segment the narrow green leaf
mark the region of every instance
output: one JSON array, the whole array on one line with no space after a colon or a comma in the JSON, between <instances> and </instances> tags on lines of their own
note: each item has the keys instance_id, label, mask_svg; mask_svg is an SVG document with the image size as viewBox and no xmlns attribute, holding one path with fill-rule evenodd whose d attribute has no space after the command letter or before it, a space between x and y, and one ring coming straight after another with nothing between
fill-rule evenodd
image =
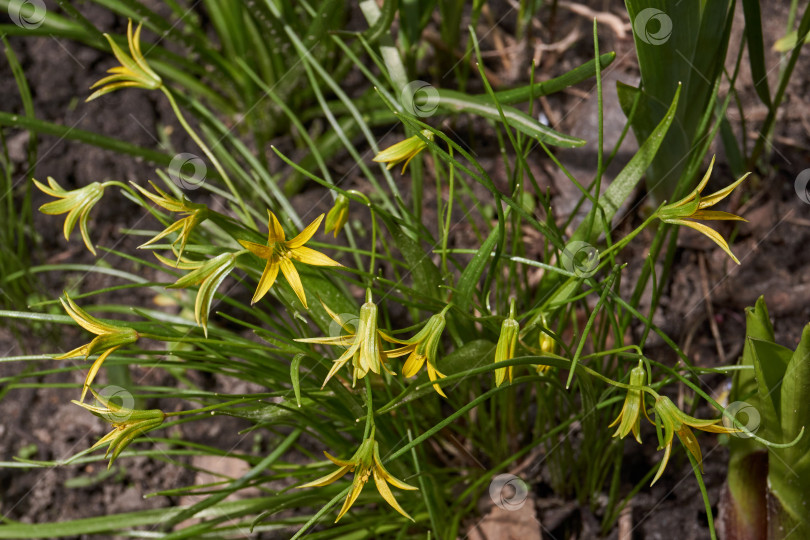
<instances>
[{"instance_id":1,"label":"narrow green leaf","mask_svg":"<svg viewBox=\"0 0 810 540\"><path fill-rule=\"evenodd\" d=\"M498 230L494 228L462 273L456 287L456 291L453 296L453 303L463 312L469 312L472 303L475 290L486 265L491 255L498 238Z\"/></svg>"},{"instance_id":2,"label":"narrow green leaf","mask_svg":"<svg viewBox=\"0 0 810 540\"><path fill-rule=\"evenodd\" d=\"M764 50L760 4L760 0L742 0L743 11L745 19L745 34L752 77L757 94L763 103L770 108L771 104Z\"/></svg>"},{"instance_id":3,"label":"narrow green leaf","mask_svg":"<svg viewBox=\"0 0 810 540\"><path fill-rule=\"evenodd\" d=\"M562 75L546 81L538 82L518 88L495 92L495 97L501 105L511 105L524 102L555 93L593 77L596 72L596 60L591 60ZM605 69L615 60L616 52L610 52L599 56L601 69ZM489 103L493 103L488 94L471 95L470 99L478 99Z\"/></svg>"},{"instance_id":4,"label":"narrow green leaf","mask_svg":"<svg viewBox=\"0 0 810 540\"><path fill-rule=\"evenodd\" d=\"M726 114L723 114L720 123L720 135L726 155L726 158L734 178L738 178L746 173L744 158L736 137L729 122Z\"/></svg>"},{"instance_id":5,"label":"narrow green leaf","mask_svg":"<svg viewBox=\"0 0 810 540\"><path fill-rule=\"evenodd\" d=\"M438 363L438 368L447 375L463 372L487 363L491 363L495 348L495 344L487 340L474 340L465 344L445 357L440 359ZM424 383L429 382L427 373L423 372L414 381L409 383L406 389L386 405L377 410L377 414L382 414L425 396L436 393L432 386ZM449 391L448 387L445 392Z\"/></svg>"},{"instance_id":6,"label":"narrow green leaf","mask_svg":"<svg viewBox=\"0 0 810 540\"><path fill-rule=\"evenodd\" d=\"M567 148L583 146L586 142L585 140L562 134L542 124L530 116L515 108L506 105L502 106L503 116L509 126L539 141L559 147ZM496 122L501 122L502 117L497 107L492 103L472 98L466 94L452 90L438 89L438 98L437 105L441 110L457 113L471 113Z\"/></svg>"},{"instance_id":7,"label":"narrow green leaf","mask_svg":"<svg viewBox=\"0 0 810 540\"><path fill-rule=\"evenodd\" d=\"M408 267L413 279L414 288L426 297L440 299L440 289L441 279L439 270L433 262L429 253L425 252L419 243L408 235L393 219L381 215L381 217L403 257L403 261Z\"/></svg>"},{"instance_id":8,"label":"narrow green leaf","mask_svg":"<svg viewBox=\"0 0 810 540\"><path fill-rule=\"evenodd\" d=\"M302 406L299 373L301 361L306 355L299 353L294 356L291 362L290 371L290 376L297 404L299 408Z\"/></svg>"},{"instance_id":9,"label":"narrow green leaf","mask_svg":"<svg viewBox=\"0 0 810 540\"><path fill-rule=\"evenodd\" d=\"M610 223L621 205L630 197L637 184L655 157L675 117L681 91L680 84L676 91L672 102L666 114L647 139L643 142L638 151L611 183L599 201L599 208L594 208L590 212L600 212L595 217ZM592 227L590 238L588 235L588 218L578 228L572 237L572 240L595 242L602 228L598 227Z\"/></svg>"},{"instance_id":10,"label":"narrow green leaf","mask_svg":"<svg viewBox=\"0 0 810 540\"><path fill-rule=\"evenodd\" d=\"M76 128L72 126L65 126L33 118L0 111L0 126L7 126L25 129L44 135L49 135L65 139L75 140L101 148L111 150L117 153L136 156L159 165L168 166L173 156L157 151L141 147L96 133Z\"/></svg>"}]
</instances>

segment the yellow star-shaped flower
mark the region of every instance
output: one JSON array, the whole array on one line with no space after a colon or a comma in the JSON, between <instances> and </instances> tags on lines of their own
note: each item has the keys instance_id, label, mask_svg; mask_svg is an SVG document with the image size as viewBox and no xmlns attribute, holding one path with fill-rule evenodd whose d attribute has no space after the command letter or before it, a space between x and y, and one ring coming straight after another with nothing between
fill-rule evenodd
<instances>
[{"instance_id":1,"label":"yellow star-shaped flower","mask_svg":"<svg viewBox=\"0 0 810 540\"><path fill-rule=\"evenodd\" d=\"M741 217L727 212L712 210L708 210L727 196L747 178L749 172L730 185L712 194L703 196L702 192L709 180L715 160L714 156L706 173L697 188L686 197L674 203L661 207L658 211L658 216L661 221L672 224L686 226L694 229L710 238L714 242L739 265L740 261L732 253L725 239L715 230L705 225L699 221L717 220L748 221Z\"/></svg>"},{"instance_id":2,"label":"yellow star-shaped flower","mask_svg":"<svg viewBox=\"0 0 810 540\"><path fill-rule=\"evenodd\" d=\"M354 472L352 487L335 521L337 523L349 509L357 499L369 478L373 477L377 488L384 500L403 516L413 521L412 517L398 504L388 484L403 490L415 490L419 489L394 477L384 466L380 457L379 446L374 437L374 428L372 428L370 437L364 441L350 460L342 460L334 457L327 452L323 452L329 460L339 467L336 471L309 483L299 486L301 488L325 486L334 482L350 472Z\"/></svg>"},{"instance_id":3,"label":"yellow star-shaped flower","mask_svg":"<svg viewBox=\"0 0 810 540\"><path fill-rule=\"evenodd\" d=\"M104 34L110 45L115 56L121 65L108 69L109 75L94 83L90 88L96 90L85 100L88 102L106 94L122 88L133 87L153 90L162 87L162 81L159 75L150 68L141 50L140 39L142 24L138 25L134 32L130 18L127 29L127 38L129 49L129 54L120 48L108 34Z\"/></svg>"},{"instance_id":4,"label":"yellow star-shaped flower","mask_svg":"<svg viewBox=\"0 0 810 540\"><path fill-rule=\"evenodd\" d=\"M296 260L302 263L317 266L343 266L324 254L304 246L313 236L325 216L322 214L294 238L288 241L279 221L273 213L268 210L269 220L268 243L264 245L239 239L240 244L256 256L268 260L259 282L251 303L255 304L267 293L274 283L280 269L305 308L308 308L304 289L297 271L292 261Z\"/></svg>"}]
</instances>

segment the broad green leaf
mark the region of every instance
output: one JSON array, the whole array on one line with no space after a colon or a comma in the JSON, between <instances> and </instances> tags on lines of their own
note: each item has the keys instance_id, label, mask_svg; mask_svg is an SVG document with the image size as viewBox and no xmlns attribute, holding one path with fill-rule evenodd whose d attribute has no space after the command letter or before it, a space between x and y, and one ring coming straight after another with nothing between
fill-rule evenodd
<instances>
[{"instance_id":1,"label":"broad green leaf","mask_svg":"<svg viewBox=\"0 0 810 540\"><path fill-rule=\"evenodd\" d=\"M782 431L779 423L781 406L780 392L787 365L793 353L790 349L769 341L761 340L747 336L746 341L751 345L749 349L756 377L758 396L758 410L761 416L761 425L766 426L772 439L778 442L783 442Z\"/></svg>"},{"instance_id":2,"label":"broad green leaf","mask_svg":"<svg viewBox=\"0 0 810 540\"><path fill-rule=\"evenodd\" d=\"M626 5L634 31L634 37L641 74L642 110L649 110L649 115L636 114L632 123L633 130L639 143L647 139L651 125L664 116L666 104L670 103L678 85L683 85L683 95L678 108L673 128L667 133L664 144L665 151L660 153L651 164L647 179L648 190L659 200L669 199L680 182L686 180L682 176L691 160L690 156L699 146L694 143L704 134L697 132L702 116L712 99L716 81L722 76L733 15L730 9L731 0L718 0L696 4L669 0L626 0Z\"/></svg>"},{"instance_id":3,"label":"broad green leaf","mask_svg":"<svg viewBox=\"0 0 810 540\"><path fill-rule=\"evenodd\" d=\"M726 510L719 518L730 538L748 539L761 538L766 538L767 518L767 494L768 454L760 447L754 451L745 453L732 453L730 460L727 481L729 495L726 505Z\"/></svg>"},{"instance_id":4,"label":"broad green leaf","mask_svg":"<svg viewBox=\"0 0 810 540\"><path fill-rule=\"evenodd\" d=\"M810 522L807 509L810 505L810 491L808 487L810 483L810 453L806 453L796 461L789 461L791 448L785 449L773 449L769 462L768 483L768 538L801 539L810 538Z\"/></svg>"},{"instance_id":5,"label":"broad green leaf","mask_svg":"<svg viewBox=\"0 0 810 540\"><path fill-rule=\"evenodd\" d=\"M610 223L621 205L631 196L637 184L659 151L665 136L673 122L681 93L681 87L678 86L668 110L659 123L646 139L628 163L610 184L599 200L601 210L592 208L591 212L597 212L595 218ZM573 235L572 240L586 241L590 243L595 242L602 228L594 226L591 235L587 236L588 224L590 220L586 218ZM596 224L600 221L592 221Z\"/></svg>"},{"instance_id":6,"label":"broad green leaf","mask_svg":"<svg viewBox=\"0 0 810 540\"><path fill-rule=\"evenodd\" d=\"M746 322L746 336L765 341L774 341L774 331L764 299L761 295L753 307L746 308L745 312ZM756 373L752 370L736 371L733 380L733 388L730 395L732 401L743 400L756 400ZM747 366L754 366L754 354L750 349L751 343L746 341L743 354L740 361L740 365Z\"/></svg>"},{"instance_id":7,"label":"broad green leaf","mask_svg":"<svg viewBox=\"0 0 810 540\"><path fill-rule=\"evenodd\" d=\"M810 429L810 325L806 325L803 330L800 342L789 361L785 372L781 390L781 426L785 440L791 440L797 436L803 427L807 430ZM806 432L802 439L794 446L784 450L786 456L791 457L790 462L796 461L810 450L810 437Z\"/></svg>"}]
</instances>

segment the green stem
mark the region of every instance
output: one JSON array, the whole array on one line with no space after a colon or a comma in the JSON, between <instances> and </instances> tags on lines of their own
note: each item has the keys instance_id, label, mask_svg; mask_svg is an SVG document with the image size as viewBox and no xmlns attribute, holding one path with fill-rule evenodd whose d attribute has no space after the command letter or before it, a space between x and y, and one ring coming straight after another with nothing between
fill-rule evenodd
<instances>
[{"instance_id":1,"label":"green stem","mask_svg":"<svg viewBox=\"0 0 810 540\"><path fill-rule=\"evenodd\" d=\"M365 377L366 394L367 404L367 411L366 422L363 439L367 439L369 436L374 426L372 392L371 386L370 377Z\"/></svg>"},{"instance_id":2,"label":"green stem","mask_svg":"<svg viewBox=\"0 0 810 540\"><path fill-rule=\"evenodd\" d=\"M206 144L190 125L181 111L172 94L167 87L161 85L161 89L168 99L171 107L178 120L192 139L201 149L214 166L229 190L237 200L244 215L244 219L252 225L254 225L246 205L241 195L236 189L227 173L219 161Z\"/></svg>"},{"instance_id":3,"label":"green stem","mask_svg":"<svg viewBox=\"0 0 810 540\"><path fill-rule=\"evenodd\" d=\"M654 213L646 219L642 224L626 236L611 246L602 253L600 255L600 259L615 251L620 251L625 246L642 231L653 221L658 218L657 213ZM602 263L606 265L606 261Z\"/></svg>"},{"instance_id":4,"label":"green stem","mask_svg":"<svg viewBox=\"0 0 810 540\"><path fill-rule=\"evenodd\" d=\"M360 198L364 201L370 212L372 223L372 229L371 250L369 268L369 282L368 286L370 289L373 285L375 273L377 243L378 227L373 206L366 195L356 190L350 190L346 192Z\"/></svg>"},{"instance_id":5,"label":"green stem","mask_svg":"<svg viewBox=\"0 0 810 540\"><path fill-rule=\"evenodd\" d=\"M254 401L259 401L263 398L252 397L248 398L242 398L225 402L218 404L196 409L164 413L166 417L187 415L194 414L200 414L231 406Z\"/></svg>"},{"instance_id":6,"label":"green stem","mask_svg":"<svg viewBox=\"0 0 810 540\"><path fill-rule=\"evenodd\" d=\"M449 194L448 195L448 202L446 210L445 220L441 242L442 250L441 258L443 271L447 275L449 271L447 263L447 247L451 220L454 194L454 186L455 168L453 154L453 148L449 147L448 151L450 158L449 164L448 183Z\"/></svg>"}]
</instances>

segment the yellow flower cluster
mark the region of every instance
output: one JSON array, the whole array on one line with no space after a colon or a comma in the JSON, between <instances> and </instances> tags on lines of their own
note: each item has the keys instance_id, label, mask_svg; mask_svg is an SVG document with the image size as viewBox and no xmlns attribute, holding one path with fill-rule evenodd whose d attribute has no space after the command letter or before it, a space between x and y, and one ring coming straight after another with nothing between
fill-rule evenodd
<instances>
[{"instance_id":1,"label":"yellow flower cluster","mask_svg":"<svg viewBox=\"0 0 810 540\"><path fill-rule=\"evenodd\" d=\"M177 256L175 262L156 254L160 262L189 272L169 287L177 288L198 287L195 305L195 319L208 337L208 316L216 290L237 264L238 256L249 253L265 262L251 301L252 305L265 298L281 273L304 309L308 309L306 291L296 264L324 267L343 267L339 262L307 246L325 218L325 232L333 232L336 238L348 220L349 198L339 194L329 215L322 214L289 240L276 214L269 210L267 240L263 243L239 237L240 251L228 251L203 260L187 259L183 254L194 231L214 215L207 206L170 195L151 183L154 193L136 185L137 191L162 209L183 215L140 247L147 247L170 235L177 235L170 246ZM438 369L439 346L450 304L427 320L421 330L408 340L393 337L378 327L378 307L368 289L358 317L350 322L321 302L326 313L343 330L339 336L300 338L296 342L342 347L346 350L334 360L323 382L323 387L345 367L349 365L353 384L370 373L396 375L389 367L391 359L408 356L401 369L405 377L415 377L424 367L435 392L446 398L440 381L447 376ZM135 437L162 425L166 415L160 410L134 410L114 404L89 388L105 360L120 347L134 343L143 336L129 326L102 321L85 312L66 293L61 302L68 315L80 326L97 336L89 343L56 357L62 359L100 354L87 372L80 401L73 402L110 422L114 429L92 447L109 444L110 465ZM700 465L703 456L691 428L718 433L730 433L738 430L716 425L719 420L701 420L683 413L666 396L659 396L645 385L646 372L641 364L631 371L623 408L610 427L618 425L614 437L624 438L631 432L640 444L640 412L648 418L644 405L646 392L655 396L654 410L664 455L653 483L660 478L669 460L675 434ZM400 514L413 520L395 500L389 485L405 490L418 489L395 478L383 465L373 426L351 458L345 461L324 453L339 469L300 487L316 487L333 483L351 471L355 477L336 521L341 519L357 499L368 480L373 477L380 496ZM736 215L709 209L734 190L746 177L713 194L702 196L715 160L696 189L681 201L660 207L656 215L663 222L691 227L710 237L738 264L726 241L718 233L699 222L703 220L744 220ZM154 90L162 87L162 79L147 63L140 46L140 25L133 31L131 20L127 30L128 54L106 36L120 65L109 70L110 75L97 82L88 101L126 86ZM45 214L67 214L63 230L66 240L78 222L85 246L95 254L87 229L88 214L108 185L96 182L72 191L65 190L51 177L46 185L33 181L40 190L58 199L39 207ZM424 130L378 153L373 160L391 168L403 162L402 170L435 139L432 131ZM496 365L514 360L522 336L513 299L508 316L502 320L494 357ZM538 343L541 354L553 355L556 343L542 314ZM497 387L513 379L513 364L493 369ZM88 405L83 402L89 389L101 405ZM538 374L549 366L537 365ZM394 344L388 350L383 343Z\"/></svg>"}]
</instances>

